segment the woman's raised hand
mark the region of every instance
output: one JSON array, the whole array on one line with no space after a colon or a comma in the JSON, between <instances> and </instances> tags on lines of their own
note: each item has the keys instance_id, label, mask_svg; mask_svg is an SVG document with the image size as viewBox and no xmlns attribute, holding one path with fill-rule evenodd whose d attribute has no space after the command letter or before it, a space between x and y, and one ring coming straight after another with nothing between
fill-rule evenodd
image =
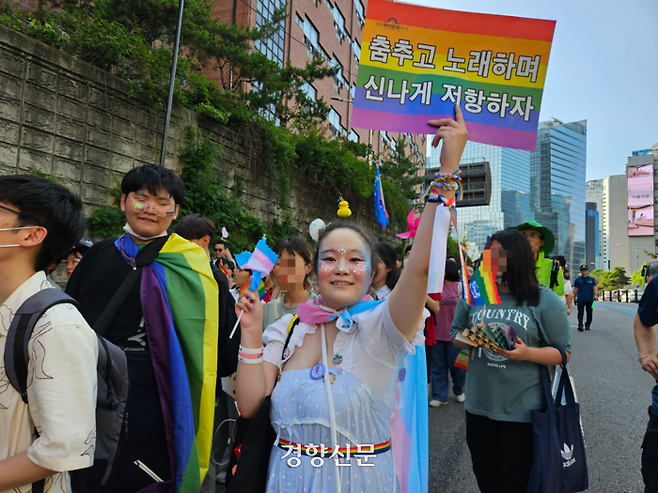
<instances>
[{"instance_id":1,"label":"woman's raised hand","mask_svg":"<svg viewBox=\"0 0 658 493\"><path fill-rule=\"evenodd\" d=\"M239 317L242 311L244 311L241 316L240 321L241 330L244 335L247 332L257 332L259 336L262 332L263 308L257 292L247 290L239 299L235 306L236 313Z\"/></svg>"},{"instance_id":2,"label":"woman's raised hand","mask_svg":"<svg viewBox=\"0 0 658 493\"><path fill-rule=\"evenodd\" d=\"M468 139L468 131L464 120L462 111L459 105L455 105L455 119L449 118L445 118L437 120L430 120L428 123L432 126L439 127L434 136L432 143L432 147L438 147L439 141L443 140L443 145L440 159L443 172L453 172L459 167L461 156Z\"/></svg>"}]
</instances>

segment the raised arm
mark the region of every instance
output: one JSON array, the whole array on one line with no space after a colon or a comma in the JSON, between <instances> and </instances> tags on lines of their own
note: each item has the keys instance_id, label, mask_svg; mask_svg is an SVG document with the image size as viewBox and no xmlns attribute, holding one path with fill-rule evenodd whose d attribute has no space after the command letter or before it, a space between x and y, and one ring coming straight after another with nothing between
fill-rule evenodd
<instances>
[{"instance_id":1,"label":"raised arm","mask_svg":"<svg viewBox=\"0 0 658 493\"><path fill-rule=\"evenodd\" d=\"M389 304L392 320L400 332L411 342L421 321L422 311L427 299L427 286L433 224L437 207L437 203L428 202L422 214L422 218L416 234L413 248L400 278L389 298ZM429 121L430 125L439 127L432 142L432 146L436 147L440 140L444 140L440 159L442 173L454 173L459 167L461 156L467 141L468 134L460 106L455 106L456 119L448 118ZM456 192L452 190L443 190L442 195L449 200L453 198Z\"/></svg>"}]
</instances>

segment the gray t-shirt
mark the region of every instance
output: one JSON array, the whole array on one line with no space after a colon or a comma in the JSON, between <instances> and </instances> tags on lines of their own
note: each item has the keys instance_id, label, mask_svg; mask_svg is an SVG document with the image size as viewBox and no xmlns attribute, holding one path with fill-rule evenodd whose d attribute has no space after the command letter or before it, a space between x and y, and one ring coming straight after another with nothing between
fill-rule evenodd
<instances>
[{"instance_id":1,"label":"gray t-shirt","mask_svg":"<svg viewBox=\"0 0 658 493\"><path fill-rule=\"evenodd\" d=\"M282 295L281 297L271 301L263 306L263 331L270 325L277 321L279 319L288 314L296 315L298 304L288 308L283 302L284 298ZM318 298L316 294L311 293L309 298L309 300Z\"/></svg>"},{"instance_id":2,"label":"gray t-shirt","mask_svg":"<svg viewBox=\"0 0 658 493\"><path fill-rule=\"evenodd\" d=\"M542 381L539 364L526 361L514 361L498 355L488 348L481 347L470 349L472 354L469 360L466 384L466 399L465 408L470 413L485 416L493 420L513 422L531 422L530 411L541 406ZM509 326L513 326L524 343L531 347L542 347L550 345L559 345L570 353L571 349L570 327L565 305L555 293L544 287L540 287L540 302L538 307L516 306L516 300L512 294L500 292L501 305L468 306L464 300L460 300L451 329L451 337L476 323L484 322L505 329Z\"/></svg>"}]
</instances>

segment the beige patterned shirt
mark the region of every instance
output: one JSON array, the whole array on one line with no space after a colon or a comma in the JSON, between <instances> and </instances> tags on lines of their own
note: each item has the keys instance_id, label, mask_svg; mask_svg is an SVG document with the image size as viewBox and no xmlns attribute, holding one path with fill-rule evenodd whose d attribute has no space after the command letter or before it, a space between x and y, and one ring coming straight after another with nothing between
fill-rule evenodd
<instances>
[{"instance_id":1,"label":"beige patterned shirt","mask_svg":"<svg viewBox=\"0 0 658 493\"><path fill-rule=\"evenodd\" d=\"M93 462L95 443L95 413L97 389L96 365L98 353L96 336L77 309L69 304L54 305L38 321L28 344L29 356L27 387L29 407L10 383L4 367L4 353L8 330L15 312L26 299L40 290L51 287L44 273L38 272L16 289L0 308L0 461L27 450L30 460L42 467L57 471L66 471L89 467ZM60 472L45 480L44 493L71 493L68 472ZM14 493L29 493L31 484L7 491ZM33 435L35 426L39 433L39 439Z\"/></svg>"}]
</instances>

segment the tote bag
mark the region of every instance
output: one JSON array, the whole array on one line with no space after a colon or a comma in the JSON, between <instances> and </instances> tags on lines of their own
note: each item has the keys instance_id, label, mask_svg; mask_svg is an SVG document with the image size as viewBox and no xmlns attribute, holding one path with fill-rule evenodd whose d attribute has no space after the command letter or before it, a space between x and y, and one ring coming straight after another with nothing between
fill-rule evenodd
<instances>
[{"instance_id":1,"label":"tote bag","mask_svg":"<svg viewBox=\"0 0 658 493\"><path fill-rule=\"evenodd\" d=\"M550 379L547 366L541 368L543 385L542 404L540 408L531 411L533 434L533 461L527 493L570 493L583 491L588 488L588 473L585 447L580 422L579 404L575 402L573 391L566 366L566 353L562 347L552 346L559 350L562 356L560 383L554 399L551 393ZM565 396L566 405L561 404L563 391Z\"/></svg>"}]
</instances>

